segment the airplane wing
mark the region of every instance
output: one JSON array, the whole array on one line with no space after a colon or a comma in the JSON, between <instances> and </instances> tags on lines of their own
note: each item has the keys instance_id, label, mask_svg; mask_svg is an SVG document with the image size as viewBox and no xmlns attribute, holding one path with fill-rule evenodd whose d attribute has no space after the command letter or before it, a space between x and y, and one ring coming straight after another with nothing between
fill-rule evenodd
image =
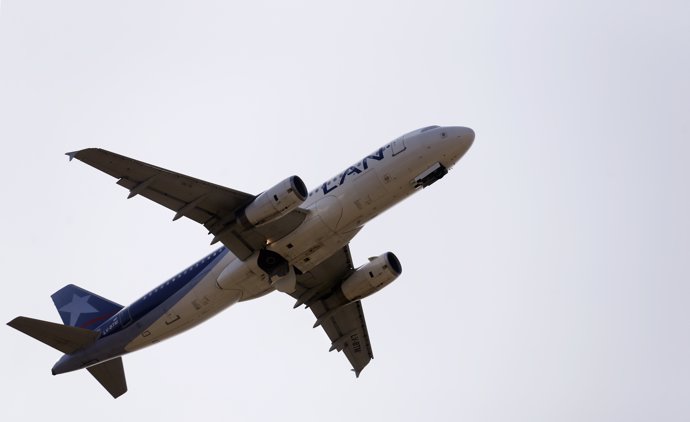
<instances>
[{"instance_id":1,"label":"airplane wing","mask_svg":"<svg viewBox=\"0 0 690 422\"><path fill-rule=\"evenodd\" d=\"M373 357L361 301L358 301L343 305L335 297L330 295L331 291L335 288L348 276L354 271L349 246L345 247L307 273L302 274L297 277L297 289L290 295L297 299L295 308L303 304L310 308L318 320L313 327L322 326L332 343L329 351L343 351L351 364L357 377Z\"/></svg>"},{"instance_id":2,"label":"airplane wing","mask_svg":"<svg viewBox=\"0 0 690 422\"><path fill-rule=\"evenodd\" d=\"M255 251L260 249L265 245L268 238L279 239L294 230L306 218L306 210L297 209L276 220L260 227L247 228L236 221L236 212L246 206L254 200L254 195L235 190L177 173L139 161L102 149L91 148L69 153L70 160L75 158L118 179L117 183L130 191L128 198L140 195L168 208L175 212L174 221L185 216L205 226L214 237L212 243L219 241L241 259L246 259Z\"/></svg>"}]
</instances>

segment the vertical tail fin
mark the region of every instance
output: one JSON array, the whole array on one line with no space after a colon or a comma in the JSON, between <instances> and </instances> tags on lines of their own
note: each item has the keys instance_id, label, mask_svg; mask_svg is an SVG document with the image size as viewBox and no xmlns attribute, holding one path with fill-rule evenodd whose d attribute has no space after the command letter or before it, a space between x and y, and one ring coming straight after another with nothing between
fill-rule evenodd
<instances>
[{"instance_id":1,"label":"vertical tail fin","mask_svg":"<svg viewBox=\"0 0 690 422\"><path fill-rule=\"evenodd\" d=\"M93 330L103 323L106 320L121 310L123 306L88 291L77 286L71 284L64 287L52 295L51 297L65 325Z\"/></svg>"}]
</instances>

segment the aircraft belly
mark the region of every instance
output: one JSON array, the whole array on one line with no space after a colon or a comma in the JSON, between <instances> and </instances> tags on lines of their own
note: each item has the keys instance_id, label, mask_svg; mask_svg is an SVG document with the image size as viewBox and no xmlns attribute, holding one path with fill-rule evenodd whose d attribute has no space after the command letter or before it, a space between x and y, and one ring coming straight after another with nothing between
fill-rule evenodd
<instances>
[{"instance_id":1,"label":"aircraft belly","mask_svg":"<svg viewBox=\"0 0 690 422\"><path fill-rule=\"evenodd\" d=\"M342 217L337 226L338 231L348 231L355 227L361 227L382 209L388 207L390 202L390 198L384 185L379 177L377 170L372 168L362 174L358 175L351 186L347 186L339 192L338 199L343 205Z\"/></svg>"},{"instance_id":2,"label":"aircraft belly","mask_svg":"<svg viewBox=\"0 0 690 422\"><path fill-rule=\"evenodd\" d=\"M231 256L216 279L216 285L219 289L240 292L240 301L254 299L273 291L269 278L265 271L259 267L258 262L259 252L255 252L250 257L243 261L233 256Z\"/></svg>"},{"instance_id":3,"label":"aircraft belly","mask_svg":"<svg viewBox=\"0 0 690 422\"><path fill-rule=\"evenodd\" d=\"M237 302L242 298L242 292L237 290L225 290L219 289L216 280L219 270L215 270L206 275L202 281L178 301L152 324L140 333L135 339L125 346L125 351L130 352L145 347L178 334L197 325Z\"/></svg>"},{"instance_id":4,"label":"aircraft belly","mask_svg":"<svg viewBox=\"0 0 690 422\"><path fill-rule=\"evenodd\" d=\"M335 232L340 222L343 215L343 208L337 196L333 195L328 195L320 199L316 204L316 213L321 220L331 231Z\"/></svg>"},{"instance_id":5,"label":"aircraft belly","mask_svg":"<svg viewBox=\"0 0 690 422\"><path fill-rule=\"evenodd\" d=\"M268 249L280 254L291 264L303 272L309 271L347 244L362 227L349 227L341 229L340 220L346 217L338 197L328 195L312 206L307 217L300 227L282 239L268 245Z\"/></svg>"},{"instance_id":6,"label":"aircraft belly","mask_svg":"<svg viewBox=\"0 0 690 422\"><path fill-rule=\"evenodd\" d=\"M366 223L386 210L409 196L416 191L413 178L436 162L428 151L422 148L409 146L393 159L377 169L379 184L371 183L366 183L365 186L376 186L376 202L371 202L366 210L366 215L362 224ZM363 203L360 198L356 204Z\"/></svg>"}]
</instances>

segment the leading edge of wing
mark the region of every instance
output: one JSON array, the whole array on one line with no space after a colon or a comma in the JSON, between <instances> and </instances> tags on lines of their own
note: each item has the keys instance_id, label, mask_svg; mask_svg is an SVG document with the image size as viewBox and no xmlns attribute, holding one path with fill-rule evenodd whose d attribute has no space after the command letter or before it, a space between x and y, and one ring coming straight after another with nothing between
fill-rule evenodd
<instances>
[{"instance_id":1,"label":"leading edge of wing","mask_svg":"<svg viewBox=\"0 0 690 422\"><path fill-rule=\"evenodd\" d=\"M137 167L142 169L147 168L153 171L157 171L175 177L182 178L190 182L220 190L232 194L245 200L249 201L255 197L254 195L209 182L189 176L147 163L100 148L88 148L80 150L65 153L71 162L74 158L117 178L121 178L123 173L123 169L119 168L117 161L132 164L128 169L132 171L137 171Z\"/></svg>"},{"instance_id":2,"label":"leading edge of wing","mask_svg":"<svg viewBox=\"0 0 690 422\"><path fill-rule=\"evenodd\" d=\"M264 246L268 238L278 239L296 228L304 219L306 214L305 210L297 209L275 221L258 228L245 227L236 221L237 212L255 199L255 195L228 188L165 169L102 149L90 148L66 153L70 160L75 158L117 179L118 184L129 190L128 198L138 195L145 197L175 212L173 221L185 216L205 226L214 237L213 243L220 241L237 256L241 259L246 259L255 251Z\"/></svg>"}]
</instances>

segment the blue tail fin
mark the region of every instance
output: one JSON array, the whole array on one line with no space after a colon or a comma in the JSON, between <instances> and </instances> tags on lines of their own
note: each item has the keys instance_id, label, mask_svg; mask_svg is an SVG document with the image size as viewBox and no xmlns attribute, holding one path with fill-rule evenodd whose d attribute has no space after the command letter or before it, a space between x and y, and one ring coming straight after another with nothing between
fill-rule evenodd
<instances>
[{"instance_id":1,"label":"blue tail fin","mask_svg":"<svg viewBox=\"0 0 690 422\"><path fill-rule=\"evenodd\" d=\"M83 328L93 330L121 310L123 306L71 284L64 287L52 295L51 297L65 325Z\"/></svg>"}]
</instances>

